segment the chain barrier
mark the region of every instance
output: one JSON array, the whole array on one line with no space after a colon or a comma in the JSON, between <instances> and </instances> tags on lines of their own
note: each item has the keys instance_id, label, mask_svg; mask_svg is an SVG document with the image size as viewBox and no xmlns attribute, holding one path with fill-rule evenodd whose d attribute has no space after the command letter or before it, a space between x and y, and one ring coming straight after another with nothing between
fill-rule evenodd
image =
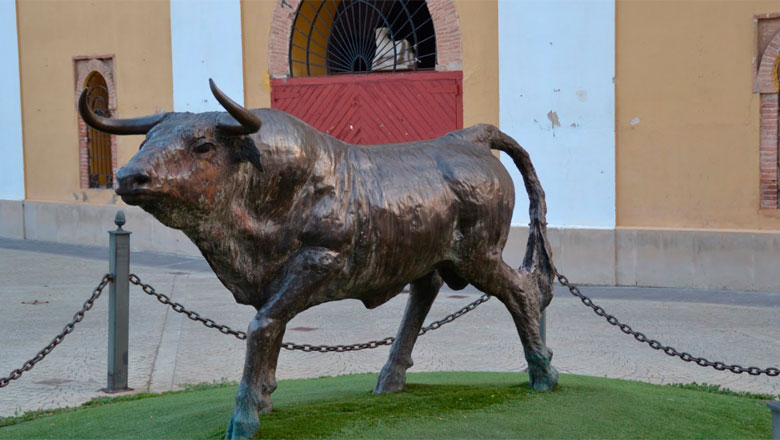
<instances>
[{"instance_id":1,"label":"chain barrier","mask_svg":"<svg viewBox=\"0 0 780 440\"><path fill-rule=\"evenodd\" d=\"M609 324L616 326L624 333L633 336L639 343L647 343L651 348L662 351L666 354L673 357L677 357L686 362L693 362L702 367L711 367L719 371L727 370L736 374L740 374L747 372L749 375L756 376L763 374L772 377L780 376L780 368L774 367L763 369L753 366L749 367L745 367L735 364L730 365L720 361L711 361L703 357L697 357L685 352L680 352L671 346L665 345L654 339L649 338L644 334L634 330L627 324L621 322L614 316L606 312L602 307L597 305L588 297L582 294L578 287L571 284L565 276L559 273L556 273L558 280L563 286L567 287L571 294L580 299L582 303L592 309L597 315L605 318Z\"/></svg>"},{"instance_id":2,"label":"chain barrier","mask_svg":"<svg viewBox=\"0 0 780 440\"><path fill-rule=\"evenodd\" d=\"M154 297L161 303L169 306L178 313L184 314L191 320L200 322L207 327L216 329L222 333L232 335L238 339L246 340L246 332L235 330L226 325L221 325L210 319L204 318L196 312L188 310L181 304L172 300L169 296L158 292L151 286L142 282L136 274L130 274L129 279L131 283L140 287L147 294ZM321 345L299 344L287 342L283 342L281 347L287 350L297 350L307 352L334 352L338 353L371 349L393 344L395 337L387 337L383 339L347 345ZM423 335L429 331L435 330L473 310L478 306L490 299L489 295L485 294L476 300L453 313L421 329L418 335Z\"/></svg>"},{"instance_id":3,"label":"chain barrier","mask_svg":"<svg viewBox=\"0 0 780 440\"><path fill-rule=\"evenodd\" d=\"M85 313L91 309L103 290L112 280L111 274L105 274L100 282L78 312L76 312L73 318L63 329L59 334L54 337L48 345L38 352L35 356L24 363L22 367L12 371L9 376L0 378L0 388L6 387L11 381L19 379L24 373L32 369L35 365L46 357L57 346L62 342L67 335L73 332L75 325L83 320Z\"/></svg>"},{"instance_id":4,"label":"chain barrier","mask_svg":"<svg viewBox=\"0 0 780 440\"><path fill-rule=\"evenodd\" d=\"M621 322L586 296L562 274L556 272L557 280L585 305L593 310L597 315L605 318L609 324L618 327L623 333L633 336L639 343L646 343L652 348L673 357L677 357L686 362L693 362L702 367L711 367L719 371L727 371L737 374L747 373L752 376L765 375L772 377L780 376L780 368L772 367L763 369L754 366L746 367L735 364L727 364L721 361L711 361L703 357L697 357L685 352L681 352L671 346L665 345L633 329L627 324ZM111 274L106 274L73 318L51 342L20 368L13 370L8 377L0 377L0 388L7 386L11 381L19 379L24 373L30 370L64 340L65 336L73 332L75 325L83 320L85 313L91 309L103 290L112 280ZM169 296L158 292L151 286L142 282L136 274L130 274L129 282L138 286L147 294L156 298L160 303L170 306L174 311L185 315L191 320L201 322L204 326L215 329L226 335L231 335L241 340L246 340L246 332L235 330L226 325L222 325L209 318L204 318L198 313L187 309L181 304L172 300ZM365 350L390 345L395 341L395 337L387 337L382 339L347 345L315 345L286 342L282 343L282 349L308 352L334 352L338 353ZM490 299L489 295L485 294L457 311L422 328L418 334L420 336L451 322L476 308Z\"/></svg>"}]
</instances>

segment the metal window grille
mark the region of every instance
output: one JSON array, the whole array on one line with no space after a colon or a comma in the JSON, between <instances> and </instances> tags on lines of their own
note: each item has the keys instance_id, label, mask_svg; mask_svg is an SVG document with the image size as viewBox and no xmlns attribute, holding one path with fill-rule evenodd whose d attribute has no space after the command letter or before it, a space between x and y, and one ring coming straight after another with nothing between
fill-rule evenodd
<instances>
[{"instance_id":1,"label":"metal window grille","mask_svg":"<svg viewBox=\"0 0 780 440\"><path fill-rule=\"evenodd\" d=\"M290 76L316 76L359 73L412 71L436 68L436 40L433 22L425 1L417 0L303 0L300 5L295 18L291 35L289 53Z\"/></svg>"},{"instance_id":2,"label":"metal window grille","mask_svg":"<svg viewBox=\"0 0 780 440\"><path fill-rule=\"evenodd\" d=\"M113 184L112 154L111 147L111 135L87 127L88 181L88 187L93 188L112 188ZM105 80L101 74L93 72L86 80L88 103L93 112L101 116L110 117L108 88Z\"/></svg>"}]
</instances>

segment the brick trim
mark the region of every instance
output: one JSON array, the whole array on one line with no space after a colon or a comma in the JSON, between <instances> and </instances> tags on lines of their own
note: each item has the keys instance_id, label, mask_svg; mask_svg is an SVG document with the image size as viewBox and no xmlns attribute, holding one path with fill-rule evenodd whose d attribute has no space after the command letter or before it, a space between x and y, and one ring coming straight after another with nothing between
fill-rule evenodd
<instances>
[{"instance_id":1,"label":"brick trim","mask_svg":"<svg viewBox=\"0 0 780 440\"><path fill-rule=\"evenodd\" d=\"M778 92L773 93L762 93L760 101L760 209L778 209Z\"/></svg>"},{"instance_id":2,"label":"brick trim","mask_svg":"<svg viewBox=\"0 0 780 440\"><path fill-rule=\"evenodd\" d=\"M778 68L780 68L780 31L777 31L764 49L755 65L754 92L760 93L760 134L759 157L759 209L764 210L778 210L778 119L780 115L778 109L779 98L778 93ZM765 18L774 18L779 14L766 14L754 17L754 21Z\"/></svg>"},{"instance_id":3,"label":"brick trim","mask_svg":"<svg viewBox=\"0 0 780 440\"><path fill-rule=\"evenodd\" d=\"M74 104L77 106L80 94L89 75L93 72L97 72L101 74L105 80L107 85L109 96L109 109L113 112L116 108L116 91L113 73L113 55L98 57L73 57L75 70L75 81L74 88L75 92Z\"/></svg>"},{"instance_id":4,"label":"brick trim","mask_svg":"<svg viewBox=\"0 0 780 440\"><path fill-rule=\"evenodd\" d=\"M778 56L780 53L780 30L774 36L761 55L755 80L755 91L761 93L778 93L778 64L780 60Z\"/></svg>"},{"instance_id":5,"label":"brick trim","mask_svg":"<svg viewBox=\"0 0 780 440\"><path fill-rule=\"evenodd\" d=\"M436 71L462 71L462 56L460 27L454 0L427 0L427 6L433 22L436 35L437 57ZM289 76L289 69L288 54L290 37L296 13L302 0L280 0L274 9L271 26L269 42L269 73L272 78L284 78Z\"/></svg>"},{"instance_id":6,"label":"brick trim","mask_svg":"<svg viewBox=\"0 0 780 440\"><path fill-rule=\"evenodd\" d=\"M113 114L117 109L116 90L113 72L114 59L113 55L91 57L87 56L74 56L74 106L78 107L78 99L90 74L97 71L106 81L109 97L109 109ZM79 164L80 188L89 188L89 172L88 153L87 126L77 112L79 144ZM118 167L118 138L114 135L110 135L111 149L112 175L116 175Z\"/></svg>"}]
</instances>

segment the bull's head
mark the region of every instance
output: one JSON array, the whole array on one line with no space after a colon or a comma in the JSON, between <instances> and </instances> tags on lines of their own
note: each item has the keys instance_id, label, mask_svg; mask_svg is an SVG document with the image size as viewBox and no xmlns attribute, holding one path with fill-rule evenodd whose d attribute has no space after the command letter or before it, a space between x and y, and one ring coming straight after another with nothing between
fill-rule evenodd
<instances>
[{"instance_id":1,"label":"bull's head","mask_svg":"<svg viewBox=\"0 0 780 440\"><path fill-rule=\"evenodd\" d=\"M260 154L253 140L247 135L257 132L261 126L261 119L228 97L209 79L212 93L228 113L221 112L201 113L167 113L130 119L109 119L94 114L87 104L87 90L82 91L79 101L79 111L86 124L99 131L118 135L147 134L138 151L116 174L118 185L115 192L129 205L138 205L168 225L177 228L186 228L211 211L235 190L237 173L246 175L253 167L261 171Z\"/></svg>"}]
</instances>

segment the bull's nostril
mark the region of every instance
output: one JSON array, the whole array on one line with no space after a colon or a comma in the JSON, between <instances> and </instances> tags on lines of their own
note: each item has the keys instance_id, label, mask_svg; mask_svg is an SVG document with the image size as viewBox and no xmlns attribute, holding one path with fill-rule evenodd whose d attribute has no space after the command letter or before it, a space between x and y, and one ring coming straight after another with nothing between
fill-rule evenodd
<instances>
[{"instance_id":1,"label":"bull's nostril","mask_svg":"<svg viewBox=\"0 0 780 440\"><path fill-rule=\"evenodd\" d=\"M129 189L135 189L143 186L150 182L150 178L147 174L143 173L134 173L129 175L121 176L119 180L120 188Z\"/></svg>"},{"instance_id":2,"label":"bull's nostril","mask_svg":"<svg viewBox=\"0 0 780 440\"><path fill-rule=\"evenodd\" d=\"M133 176L132 177L132 183L136 186L141 186L146 184L150 182L150 177L144 174L137 174Z\"/></svg>"}]
</instances>

